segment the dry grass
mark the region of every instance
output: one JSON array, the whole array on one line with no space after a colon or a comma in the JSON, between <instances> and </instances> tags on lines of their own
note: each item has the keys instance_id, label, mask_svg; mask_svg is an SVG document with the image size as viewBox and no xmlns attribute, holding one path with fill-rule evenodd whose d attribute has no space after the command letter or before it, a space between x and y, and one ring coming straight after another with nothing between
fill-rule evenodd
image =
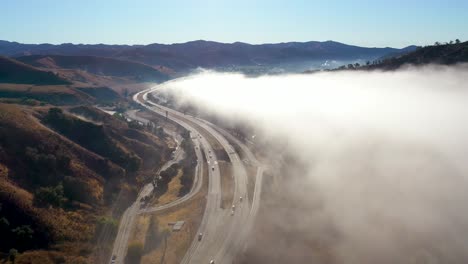
<instances>
[{"instance_id":1,"label":"dry grass","mask_svg":"<svg viewBox=\"0 0 468 264\"><path fill-rule=\"evenodd\" d=\"M178 197L178 196L181 186L182 188L181 182L181 178L183 174L182 170L180 168L177 175L169 182L168 186L168 190L163 195L158 198L157 204L160 205L166 204L175 200L180 197Z\"/></svg>"},{"instance_id":2,"label":"dry grass","mask_svg":"<svg viewBox=\"0 0 468 264\"><path fill-rule=\"evenodd\" d=\"M195 195L192 199L180 205L154 214L157 219L157 230L160 236L160 241L157 246L144 255L141 262L142 264L165 263L165 264L180 263L194 238L197 234L198 228L201 222L206 202L208 172L206 166L203 173L204 181L203 186L199 193ZM133 235L132 241L137 241L144 242L144 238L148 230L149 223L151 216L141 215L137 221L137 225L141 225ZM168 224L180 220L186 221L181 231L173 232L171 228Z\"/></svg>"},{"instance_id":3,"label":"dry grass","mask_svg":"<svg viewBox=\"0 0 468 264\"><path fill-rule=\"evenodd\" d=\"M7 178L8 176L8 170L9 172L8 168L4 165L0 163L0 178ZM4 181L4 179L0 179L3 181Z\"/></svg>"},{"instance_id":4,"label":"dry grass","mask_svg":"<svg viewBox=\"0 0 468 264\"><path fill-rule=\"evenodd\" d=\"M149 225L150 215L142 215L136 218L134 229L133 232L128 244L137 243L139 243L144 244L145 240L145 238Z\"/></svg>"},{"instance_id":5,"label":"dry grass","mask_svg":"<svg viewBox=\"0 0 468 264\"><path fill-rule=\"evenodd\" d=\"M119 168L112 163L108 163L109 170L102 174L99 167L101 158L96 154L68 139L40 123L39 119L49 108L33 108L11 104L0 104L0 125L4 137L16 144L5 144L0 141L0 199L4 205L8 204L13 208L17 208L17 212L11 212L25 218L40 230L45 229L51 237L48 251L29 251L21 256L21 263L48 263L52 256L49 252L64 257L65 261L56 261L52 263L97 263L98 259L86 261L92 257L95 248L88 249L87 245L94 235L95 219L112 209L103 203L106 194L125 188L125 182L119 179ZM33 147L45 153L50 149L55 151L59 148L60 152L70 157L70 176L77 180L81 187L86 188L82 191L91 201L87 204L74 203L72 209L50 208L36 208L33 203L33 194L36 186L29 183L30 179L23 168L27 168L23 152L26 146ZM136 135L164 150L165 146L162 141L151 135L142 132ZM132 150L140 145L133 144L135 140L122 136L118 138L125 142L125 147ZM164 157L160 162L155 162L153 167L146 169L150 171L155 170L165 161ZM115 128L119 135L123 134L120 128ZM127 203L123 202L116 206L118 212L120 204L124 205ZM107 179L103 176L113 176ZM88 253L81 253L82 249ZM110 126L114 129L113 122ZM105 247L102 243L99 247ZM12 218L7 220L12 222Z\"/></svg>"},{"instance_id":6,"label":"dry grass","mask_svg":"<svg viewBox=\"0 0 468 264\"><path fill-rule=\"evenodd\" d=\"M68 85L44 85L38 86L27 84L7 84L3 83L1 84L0 85L0 90L3 91L27 92L46 93L69 93L71 94L76 93L67 86Z\"/></svg>"}]
</instances>

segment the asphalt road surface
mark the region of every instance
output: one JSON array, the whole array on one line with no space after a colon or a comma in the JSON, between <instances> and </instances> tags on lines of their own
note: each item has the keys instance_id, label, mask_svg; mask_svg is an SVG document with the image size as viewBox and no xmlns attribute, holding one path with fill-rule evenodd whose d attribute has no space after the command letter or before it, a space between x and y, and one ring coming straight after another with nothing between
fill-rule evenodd
<instances>
[{"instance_id":1,"label":"asphalt road surface","mask_svg":"<svg viewBox=\"0 0 468 264\"><path fill-rule=\"evenodd\" d=\"M190 124L196 124L216 139L226 151L233 168L234 186L234 202L235 208L233 216L231 212L231 208L221 209L221 203L222 191L220 182L221 178L219 168L216 162L216 156L209 142L204 137L198 137L200 147L204 149L205 156L210 150L211 160L208 155L206 160L210 160L209 187L206 206L202 221L198 231L204 235L200 242L195 237L181 263L194 263L199 264L208 263L213 260L217 263L232 263L234 257L244 249L247 236L251 229L259 206L263 168L258 163L254 156L246 146L228 133L215 125L205 121L147 101L147 94L155 89L154 88L135 94L134 100L144 106L149 110L164 116L168 113L168 118L190 130L194 136L203 134ZM258 168L252 202L248 199L247 182L247 175L244 164L239 155L226 138L238 144L251 164L256 164ZM192 191L197 189L195 183ZM243 201L238 200L242 195ZM200 163L201 158L197 155ZM197 183L201 184L199 179ZM154 208L151 210L159 210Z\"/></svg>"}]
</instances>

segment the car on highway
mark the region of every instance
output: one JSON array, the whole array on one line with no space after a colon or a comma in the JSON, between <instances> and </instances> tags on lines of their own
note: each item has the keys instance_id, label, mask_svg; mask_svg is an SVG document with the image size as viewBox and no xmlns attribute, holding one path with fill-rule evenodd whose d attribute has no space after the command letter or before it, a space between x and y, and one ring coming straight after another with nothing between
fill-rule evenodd
<instances>
[{"instance_id":1,"label":"car on highway","mask_svg":"<svg viewBox=\"0 0 468 264\"><path fill-rule=\"evenodd\" d=\"M233 216L235 212L234 210L231 210L231 216Z\"/></svg>"},{"instance_id":2,"label":"car on highway","mask_svg":"<svg viewBox=\"0 0 468 264\"><path fill-rule=\"evenodd\" d=\"M116 262L116 257L117 259L116 255L113 255L111 259L111 264L117 263Z\"/></svg>"},{"instance_id":3,"label":"car on highway","mask_svg":"<svg viewBox=\"0 0 468 264\"><path fill-rule=\"evenodd\" d=\"M235 209L235 205L233 203L232 208L233 212Z\"/></svg>"},{"instance_id":4,"label":"car on highway","mask_svg":"<svg viewBox=\"0 0 468 264\"><path fill-rule=\"evenodd\" d=\"M215 264L214 260L211 260L209 264Z\"/></svg>"},{"instance_id":5,"label":"car on highway","mask_svg":"<svg viewBox=\"0 0 468 264\"><path fill-rule=\"evenodd\" d=\"M242 202L243 201L243 197L241 196L240 195L239 201Z\"/></svg>"},{"instance_id":6,"label":"car on highway","mask_svg":"<svg viewBox=\"0 0 468 264\"><path fill-rule=\"evenodd\" d=\"M212 168L212 171L216 170L215 169L214 165Z\"/></svg>"},{"instance_id":7,"label":"car on highway","mask_svg":"<svg viewBox=\"0 0 468 264\"><path fill-rule=\"evenodd\" d=\"M198 236L198 241L201 241L202 239L203 234L201 233L199 233Z\"/></svg>"}]
</instances>

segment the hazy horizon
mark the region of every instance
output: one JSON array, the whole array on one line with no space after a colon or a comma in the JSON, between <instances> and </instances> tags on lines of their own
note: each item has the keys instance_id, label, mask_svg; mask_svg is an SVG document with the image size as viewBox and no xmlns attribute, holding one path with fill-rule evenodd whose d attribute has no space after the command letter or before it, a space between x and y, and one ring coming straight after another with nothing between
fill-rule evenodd
<instances>
[{"instance_id":1,"label":"hazy horizon","mask_svg":"<svg viewBox=\"0 0 468 264\"><path fill-rule=\"evenodd\" d=\"M289 41L277 42L253 43L241 41L227 42L220 41L207 39L198 39L190 40L182 42L177 42L167 43L155 42L142 44L134 43L136 44L116 43L87 43L65 42L56 43L44 42L30 43L22 42L14 40L0 39L0 41L5 41L15 43L30 45L40 45L44 44L59 45L69 44L78 45L109 45L132 46L143 46L155 44L166 45L172 45L183 44L200 41L210 42L214 42L222 44L229 44L242 43L250 45L265 45L272 44L295 43L300 43L317 42L321 43L332 42L339 43L347 45L368 48L391 48L400 49L412 46L419 46L412 44L402 47L384 46L362 46L341 41L333 40L315 40L297 41L293 40ZM428 43L429 46L434 43Z\"/></svg>"},{"instance_id":2,"label":"hazy horizon","mask_svg":"<svg viewBox=\"0 0 468 264\"><path fill-rule=\"evenodd\" d=\"M198 39L206 39L228 43L237 41L256 44L294 41L325 40L329 39L353 45L371 47L405 47L409 45L428 45L438 41L442 42L457 39L468 39L468 33L462 29L468 25L468 3L452 0L441 3L437 1L386 2L352 1L329 1L325 3L295 0L287 3L279 1L237 1L233 3L210 1L173 1L167 2L143 0L130 2L124 1L81 1L77 3L52 0L36 1L19 0L2 3L3 10L0 22L4 27L0 28L2 38L23 43L101 43L118 44L181 43ZM14 25L28 25L19 27Z\"/></svg>"}]
</instances>

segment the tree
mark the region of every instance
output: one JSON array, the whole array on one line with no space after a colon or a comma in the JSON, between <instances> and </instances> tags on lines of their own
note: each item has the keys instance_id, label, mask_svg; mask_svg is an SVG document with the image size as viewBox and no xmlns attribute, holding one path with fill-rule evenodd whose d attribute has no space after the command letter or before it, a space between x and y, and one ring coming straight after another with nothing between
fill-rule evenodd
<instances>
[{"instance_id":1,"label":"tree","mask_svg":"<svg viewBox=\"0 0 468 264\"><path fill-rule=\"evenodd\" d=\"M460 40L458 39L456 39L455 42L456 44L460 44Z\"/></svg>"},{"instance_id":2,"label":"tree","mask_svg":"<svg viewBox=\"0 0 468 264\"><path fill-rule=\"evenodd\" d=\"M354 69L354 65L352 64L348 64L347 68L350 69Z\"/></svg>"},{"instance_id":3,"label":"tree","mask_svg":"<svg viewBox=\"0 0 468 264\"><path fill-rule=\"evenodd\" d=\"M42 187L37 190L34 196L34 204L38 206L47 206L62 207L65 201L63 188L62 184L59 184L55 187Z\"/></svg>"},{"instance_id":4,"label":"tree","mask_svg":"<svg viewBox=\"0 0 468 264\"><path fill-rule=\"evenodd\" d=\"M436 46L440 46L441 44L441 43L437 41L433 44Z\"/></svg>"},{"instance_id":5,"label":"tree","mask_svg":"<svg viewBox=\"0 0 468 264\"><path fill-rule=\"evenodd\" d=\"M127 258L128 262L133 264L142 262L141 261L141 258L143 254L143 247L142 243L136 242L132 242L128 247L127 254Z\"/></svg>"},{"instance_id":6,"label":"tree","mask_svg":"<svg viewBox=\"0 0 468 264\"><path fill-rule=\"evenodd\" d=\"M450 45L454 43L454 41L450 40L449 43Z\"/></svg>"},{"instance_id":7,"label":"tree","mask_svg":"<svg viewBox=\"0 0 468 264\"><path fill-rule=\"evenodd\" d=\"M26 249L30 248L30 247L32 243L34 232L29 225L23 225L15 228L11 230L14 235L15 235L15 240L17 246L18 244L21 248Z\"/></svg>"},{"instance_id":8,"label":"tree","mask_svg":"<svg viewBox=\"0 0 468 264\"><path fill-rule=\"evenodd\" d=\"M10 224L7 218L3 217L1 217L0 220L0 231L2 231L2 233L9 229Z\"/></svg>"},{"instance_id":9,"label":"tree","mask_svg":"<svg viewBox=\"0 0 468 264\"><path fill-rule=\"evenodd\" d=\"M366 64L368 66L372 63L369 61L367 61Z\"/></svg>"},{"instance_id":10,"label":"tree","mask_svg":"<svg viewBox=\"0 0 468 264\"><path fill-rule=\"evenodd\" d=\"M48 115L52 117L56 117L62 114L63 114L63 112L60 108L54 107L53 107L49 109L48 114Z\"/></svg>"},{"instance_id":11,"label":"tree","mask_svg":"<svg viewBox=\"0 0 468 264\"><path fill-rule=\"evenodd\" d=\"M145 127L141 124L139 124L141 123L135 120L133 120L129 122L128 123L129 128L140 130L141 130Z\"/></svg>"},{"instance_id":12,"label":"tree","mask_svg":"<svg viewBox=\"0 0 468 264\"><path fill-rule=\"evenodd\" d=\"M361 67L360 66L360 64L358 63L356 63L354 64L355 68Z\"/></svg>"},{"instance_id":13,"label":"tree","mask_svg":"<svg viewBox=\"0 0 468 264\"><path fill-rule=\"evenodd\" d=\"M13 248L9 250L9 260L12 262L10 263L15 263L15 262L18 252L16 249Z\"/></svg>"},{"instance_id":14,"label":"tree","mask_svg":"<svg viewBox=\"0 0 468 264\"><path fill-rule=\"evenodd\" d=\"M163 137L164 135L164 129L160 126L159 125L156 129L155 134L158 136Z\"/></svg>"}]
</instances>

